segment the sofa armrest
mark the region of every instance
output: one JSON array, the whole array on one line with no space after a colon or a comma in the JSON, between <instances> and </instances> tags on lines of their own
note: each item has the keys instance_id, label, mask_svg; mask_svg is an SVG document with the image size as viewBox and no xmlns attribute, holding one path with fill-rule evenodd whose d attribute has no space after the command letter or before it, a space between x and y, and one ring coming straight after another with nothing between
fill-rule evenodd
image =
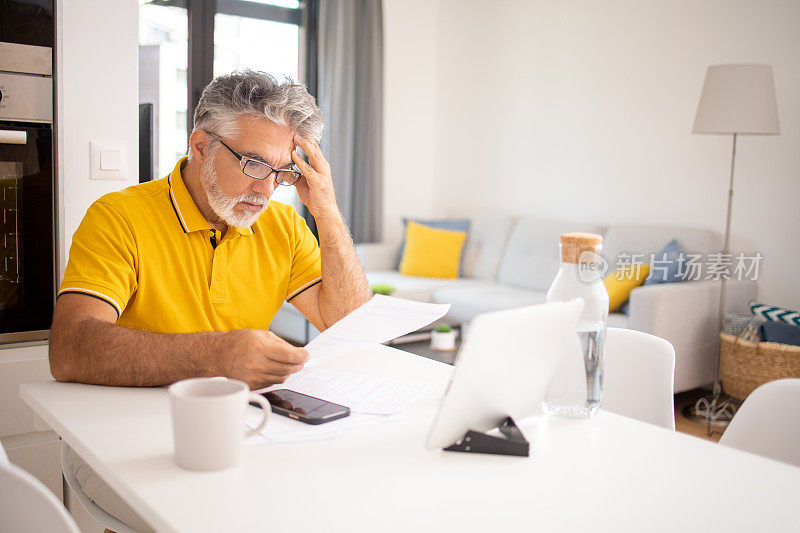
<instances>
[{"instance_id":1,"label":"sofa armrest","mask_svg":"<svg viewBox=\"0 0 800 533\"><path fill-rule=\"evenodd\" d=\"M397 256L399 245L391 243L362 243L355 245L356 252L365 271L381 271L394 270L396 265Z\"/></svg>"},{"instance_id":2,"label":"sofa armrest","mask_svg":"<svg viewBox=\"0 0 800 533\"><path fill-rule=\"evenodd\" d=\"M674 345L676 356L675 392L689 390L712 382L717 339L720 281L698 281L690 282L657 284L640 287L631 291L629 328L652 334L665 339ZM747 301L757 296L757 284L754 280L730 281L726 283L726 312L747 312Z\"/></svg>"}]
</instances>

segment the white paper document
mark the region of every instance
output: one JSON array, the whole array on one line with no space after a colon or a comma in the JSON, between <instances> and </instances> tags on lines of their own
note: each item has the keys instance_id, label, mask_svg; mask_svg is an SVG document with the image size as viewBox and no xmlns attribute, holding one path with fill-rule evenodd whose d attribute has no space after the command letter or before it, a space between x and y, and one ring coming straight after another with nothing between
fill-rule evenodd
<instances>
[{"instance_id":1,"label":"white paper document","mask_svg":"<svg viewBox=\"0 0 800 533\"><path fill-rule=\"evenodd\" d=\"M354 413L387 415L400 413L408 408L431 389L427 383L388 379L315 368L306 368L291 377L282 384L272 386L257 392L279 389L287 389L349 407Z\"/></svg>"},{"instance_id":2,"label":"white paper document","mask_svg":"<svg viewBox=\"0 0 800 533\"><path fill-rule=\"evenodd\" d=\"M245 444L275 443L336 438L348 429L384 423L399 419L401 413L434 388L430 385L420 382L388 379L315 368L307 368L292 376L284 383L256 391L261 392L284 388L350 407L352 413L347 417L320 425L311 425L272 413L266 427L257 435L247 439ZM256 407L250 407L246 419L247 427L254 428L260 423L261 416Z\"/></svg>"},{"instance_id":3,"label":"white paper document","mask_svg":"<svg viewBox=\"0 0 800 533\"><path fill-rule=\"evenodd\" d=\"M305 346L312 361L336 355L345 354L392 340L421 328L444 316L450 308L450 304L438 304L424 303L376 294L373 298L323 332Z\"/></svg>"}]
</instances>

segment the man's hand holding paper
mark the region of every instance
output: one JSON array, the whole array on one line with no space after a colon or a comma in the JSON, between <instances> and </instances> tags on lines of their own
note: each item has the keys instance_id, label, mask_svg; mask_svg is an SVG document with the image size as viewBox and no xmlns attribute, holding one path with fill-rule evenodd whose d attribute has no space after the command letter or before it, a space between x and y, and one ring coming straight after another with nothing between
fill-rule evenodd
<instances>
[{"instance_id":1,"label":"man's hand holding paper","mask_svg":"<svg viewBox=\"0 0 800 533\"><path fill-rule=\"evenodd\" d=\"M450 304L440 304L424 303L376 294L373 298L334 324L306 345L306 349L310 355L310 362L335 355L341 355L362 349L377 343L384 343L417 330L444 316L450 308Z\"/></svg>"}]
</instances>

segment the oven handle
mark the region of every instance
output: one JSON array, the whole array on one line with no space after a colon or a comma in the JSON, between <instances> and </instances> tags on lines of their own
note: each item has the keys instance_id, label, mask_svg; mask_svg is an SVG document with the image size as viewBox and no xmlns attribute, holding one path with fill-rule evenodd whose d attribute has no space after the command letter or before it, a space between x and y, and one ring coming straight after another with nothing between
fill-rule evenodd
<instances>
[{"instance_id":1,"label":"oven handle","mask_svg":"<svg viewBox=\"0 0 800 533\"><path fill-rule=\"evenodd\" d=\"M11 130L0 130L0 144L20 144L22 145L27 144L27 131Z\"/></svg>"}]
</instances>

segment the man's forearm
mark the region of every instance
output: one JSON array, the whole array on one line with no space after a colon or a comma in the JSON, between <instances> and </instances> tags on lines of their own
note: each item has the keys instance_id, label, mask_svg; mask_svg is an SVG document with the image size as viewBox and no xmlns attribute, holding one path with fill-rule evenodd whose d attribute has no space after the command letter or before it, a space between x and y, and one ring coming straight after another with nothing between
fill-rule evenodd
<instances>
[{"instance_id":1,"label":"man's forearm","mask_svg":"<svg viewBox=\"0 0 800 533\"><path fill-rule=\"evenodd\" d=\"M157 386L169 384L184 378L219 375L214 356L214 347L221 334L216 332L207 332L184 334L162 334L127 328L92 318L87 318L60 324L52 329L50 342L51 368L54 376L61 381L75 381L85 383L119 386Z\"/></svg>"},{"instance_id":2,"label":"man's forearm","mask_svg":"<svg viewBox=\"0 0 800 533\"><path fill-rule=\"evenodd\" d=\"M319 305L321 314L326 326L330 326L370 299L371 293L368 282L355 250L351 236L338 210L327 218L317 219L317 224L321 254L322 284L319 295Z\"/></svg>"}]
</instances>

